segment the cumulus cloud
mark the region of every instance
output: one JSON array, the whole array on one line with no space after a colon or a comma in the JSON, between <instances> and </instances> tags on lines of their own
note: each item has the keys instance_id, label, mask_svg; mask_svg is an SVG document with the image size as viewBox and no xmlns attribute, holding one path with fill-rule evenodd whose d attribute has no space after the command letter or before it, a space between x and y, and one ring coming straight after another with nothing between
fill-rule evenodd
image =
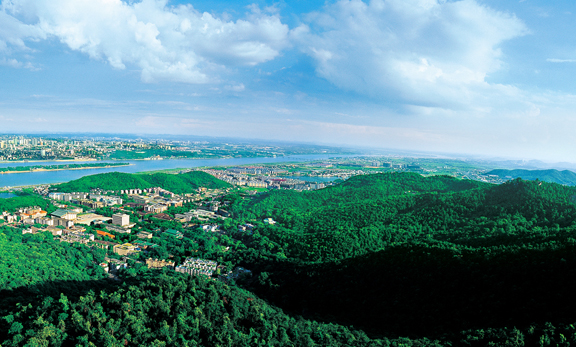
<instances>
[{"instance_id":1,"label":"cumulus cloud","mask_svg":"<svg viewBox=\"0 0 576 347\"><path fill-rule=\"evenodd\" d=\"M22 67L34 70L36 69L31 62L23 62L13 57L12 54L19 52L30 52L31 50L26 46L25 41L28 40L35 40L45 38L46 36L42 30L35 26L26 24L0 10L0 56L0 65L4 65L16 68L22 68Z\"/></svg>"},{"instance_id":2,"label":"cumulus cloud","mask_svg":"<svg viewBox=\"0 0 576 347\"><path fill-rule=\"evenodd\" d=\"M456 99L460 102L467 102L477 96L475 90L489 88L485 81L488 74L499 69L502 64L499 46L502 42L527 33L524 24L513 15L498 12L471 0L454 1L436 0L372 0L367 3L359 0L341 0L325 6L323 11L309 14L306 24L292 31L291 35L315 61L317 74L340 87L376 97L384 97L418 105L449 106Z\"/></svg>"},{"instance_id":3,"label":"cumulus cloud","mask_svg":"<svg viewBox=\"0 0 576 347\"><path fill-rule=\"evenodd\" d=\"M168 6L166 0L145 0L127 3L120 0L5 0L0 11L0 51L4 36L14 38L12 44L24 47L24 40L30 36L56 37L70 48L84 53L95 59L104 60L117 69L124 69L128 63L140 68L142 80L146 82L165 80L193 83L205 83L213 80L222 67L243 65L252 66L275 58L289 44L288 37L289 30L287 25L282 24L277 14L268 14L255 10L244 19L230 21L197 11L190 5ZM25 29L33 32L26 34Z\"/></svg>"}]
</instances>

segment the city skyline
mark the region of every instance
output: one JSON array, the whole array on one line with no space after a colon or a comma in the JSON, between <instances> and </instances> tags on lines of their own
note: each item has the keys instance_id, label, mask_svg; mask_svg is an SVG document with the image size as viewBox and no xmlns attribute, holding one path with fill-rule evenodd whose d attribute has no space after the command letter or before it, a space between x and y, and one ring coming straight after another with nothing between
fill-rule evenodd
<instances>
[{"instance_id":1,"label":"city skyline","mask_svg":"<svg viewBox=\"0 0 576 347\"><path fill-rule=\"evenodd\" d=\"M164 134L263 139L347 146L377 147L574 162L575 90L570 78L576 67L572 19L575 5L568 2L519 1L515 2L414 0L305 2L301 1L94 1L36 1L14 0L1 2L0 21L0 94L1 133L79 132Z\"/></svg>"}]
</instances>

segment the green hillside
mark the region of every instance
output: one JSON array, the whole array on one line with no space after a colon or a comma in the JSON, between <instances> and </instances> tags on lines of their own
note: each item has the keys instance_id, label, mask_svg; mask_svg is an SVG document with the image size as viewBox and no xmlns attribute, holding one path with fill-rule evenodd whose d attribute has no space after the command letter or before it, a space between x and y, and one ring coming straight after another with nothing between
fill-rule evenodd
<instances>
[{"instance_id":1,"label":"green hillside","mask_svg":"<svg viewBox=\"0 0 576 347\"><path fill-rule=\"evenodd\" d=\"M275 226L259 225L257 233L249 238L251 249L237 256L243 265L254 270L256 276L242 285L291 313L358 327L376 336L396 337L400 336L438 338L447 344L485 346L490 341L501 341L501 345L510 345L515 336L529 345L540 345L540 338L563 341L558 331L572 336L576 331L576 302L571 293L575 290L576 246L576 188L543 182L514 180L501 185L493 185L442 177L425 177L403 173L360 176L337 186L313 192L272 191L252 199L236 200L232 209L240 218L256 221L267 216L279 221ZM546 326L558 328L555 333Z\"/></svg>"},{"instance_id":2,"label":"green hillside","mask_svg":"<svg viewBox=\"0 0 576 347\"><path fill-rule=\"evenodd\" d=\"M38 206L44 209L48 210L50 205L48 201L41 197L36 195L32 195L25 193L20 193L20 195L15 197L9 198L4 199L0 198L0 212L6 211L13 212L18 209L25 207Z\"/></svg>"},{"instance_id":3,"label":"green hillside","mask_svg":"<svg viewBox=\"0 0 576 347\"><path fill-rule=\"evenodd\" d=\"M272 217L279 222L279 226L265 226L260 229L261 234L282 245L287 256L309 261L322 261L342 259L381 249L391 243L411 240L430 232L431 227L438 229L437 225L432 226L415 224L413 219L418 217L419 212L452 195L476 196L493 185L475 181L461 180L451 177L442 176L426 177L411 173L386 173L354 177L339 185L320 190L307 192L285 191L271 191L250 200L241 201L233 206L232 210L238 218L245 220L260 220L266 217Z\"/></svg>"},{"instance_id":4,"label":"green hillside","mask_svg":"<svg viewBox=\"0 0 576 347\"><path fill-rule=\"evenodd\" d=\"M200 187L213 188L226 188L231 186L228 183L221 181L206 173L199 171L193 171L181 174L168 174L164 173L144 174L132 174L116 172L107 173L85 176L79 179L53 186L56 191L63 192L88 192L92 189L97 188L108 190L141 189L156 187L160 187L179 194L184 193L189 193Z\"/></svg>"},{"instance_id":5,"label":"green hillside","mask_svg":"<svg viewBox=\"0 0 576 347\"><path fill-rule=\"evenodd\" d=\"M566 170L561 171L552 169L548 170L531 170L517 169L513 170L497 169L486 173L486 175L495 175L504 179L509 178L513 179L520 178L527 180L538 180L546 182L555 183L572 186L576 185L576 173Z\"/></svg>"},{"instance_id":6,"label":"green hillside","mask_svg":"<svg viewBox=\"0 0 576 347\"><path fill-rule=\"evenodd\" d=\"M32 235L30 234L22 235L19 229L7 227L0 227L0 290L40 284L51 281L58 281L67 280L82 281L104 277L104 272L95 262L104 260L104 253L97 250L91 250L87 247L54 241L49 233Z\"/></svg>"}]
</instances>

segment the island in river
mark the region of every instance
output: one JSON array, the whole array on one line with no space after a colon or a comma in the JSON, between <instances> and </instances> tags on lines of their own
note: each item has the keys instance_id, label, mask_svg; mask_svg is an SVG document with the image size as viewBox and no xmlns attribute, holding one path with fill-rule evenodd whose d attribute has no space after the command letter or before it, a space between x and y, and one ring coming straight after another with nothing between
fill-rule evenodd
<instances>
[{"instance_id":1,"label":"island in river","mask_svg":"<svg viewBox=\"0 0 576 347\"><path fill-rule=\"evenodd\" d=\"M47 165L24 166L8 167L0 168L0 174L13 173L25 173L30 172L70 170L91 169L118 167L127 166L131 164L127 163L110 163L93 163L71 164Z\"/></svg>"}]
</instances>

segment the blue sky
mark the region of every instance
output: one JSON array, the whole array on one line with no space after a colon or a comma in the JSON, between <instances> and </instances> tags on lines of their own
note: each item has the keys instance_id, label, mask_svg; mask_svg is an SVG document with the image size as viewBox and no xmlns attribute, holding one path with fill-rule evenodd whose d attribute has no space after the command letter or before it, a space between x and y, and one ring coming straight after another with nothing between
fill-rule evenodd
<instances>
[{"instance_id":1,"label":"blue sky","mask_svg":"<svg viewBox=\"0 0 576 347\"><path fill-rule=\"evenodd\" d=\"M506 157L576 162L576 87L572 77L576 71L576 4L571 1L422 0L270 1L1 0L0 17L0 132L102 132L155 134L183 134L285 140L316 143L464 153Z\"/></svg>"}]
</instances>

